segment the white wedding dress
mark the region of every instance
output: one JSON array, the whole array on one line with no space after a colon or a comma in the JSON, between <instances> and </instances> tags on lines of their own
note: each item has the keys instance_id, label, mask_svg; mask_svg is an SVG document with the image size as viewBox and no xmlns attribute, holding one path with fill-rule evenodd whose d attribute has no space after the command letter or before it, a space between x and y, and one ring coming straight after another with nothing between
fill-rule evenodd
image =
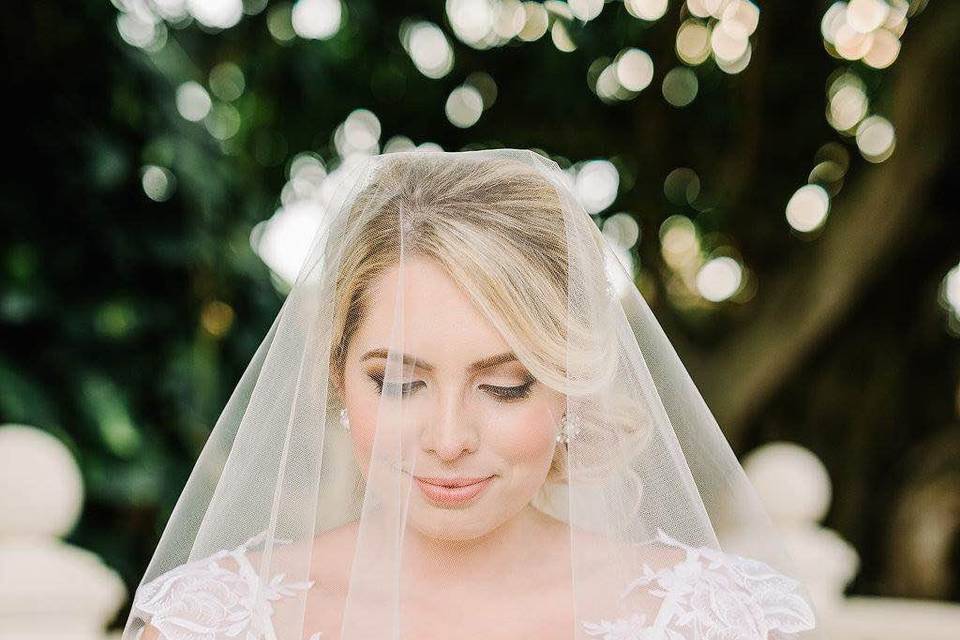
<instances>
[{"instance_id":1,"label":"white wedding dress","mask_svg":"<svg viewBox=\"0 0 960 640\"><path fill-rule=\"evenodd\" d=\"M644 590L662 600L655 616L638 613L627 617L580 621L584 634L606 640L789 640L796 633L814 628L814 615L797 581L779 573L763 562L711 549L684 545L660 531L659 543L680 551L683 559L673 565L656 569L646 566L643 573L624 587L624 597L636 590ZM247 556L263 538L261 534L234 548L186 564L165 573L140 588L134 600L134 611L156 627L164 640L276 640L272 624L273 603L311 587L313 582L291 582L282 574L274 575L269 582L259 580ZM307 640L323 640L325 634L315 631Z\"/></svg>"}]
</instances>

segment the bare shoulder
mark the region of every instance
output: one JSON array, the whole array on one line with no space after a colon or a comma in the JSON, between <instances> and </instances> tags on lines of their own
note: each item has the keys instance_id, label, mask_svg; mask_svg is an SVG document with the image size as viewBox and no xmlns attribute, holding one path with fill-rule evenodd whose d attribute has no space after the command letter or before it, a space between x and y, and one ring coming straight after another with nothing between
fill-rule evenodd
<instances>
[{"instance_id":1,"label":"bare shoulder","mask_svg":"<svg viewBox=\"0 0 960 640\"><path fill-rule=\"evenodd\" d=\"M683 561L686 555L682 548L665 544L658 540L637 541L619 540L603 534L581 529L575 527L573 537L574 544L578 545L577 554L581 557L594 559L599 567L612 561L620 567L649 567L655 570L671 566Z\"/></svg>"},{"instance_id":2,"label":"bare shoulder","mask_svg":"<svg viewBox=\"0 0 960 640\"><path fill-rule=\"evenodd\" d=\"M665 544L660 539L633 544L631 550L638 563L657 571L672 567L684 561L687 557L687 553L683 547Z\"/></svg>"},{"instance_id":3,"label":"bare shoulder","mask_svg":"<svg viewBox=\"0 0 960 640\"><path fill-rule=\"evenodd\" d=\"M322 532L309 539L287 542L271 546L271 574L283 573L289 578L296 577L297 580L308 580L324 593L337 592L347 584L359 527L355 520ZM259 568L263 550L257 546L245 550L244 557L253 567ZM304 568L309 563L305 574Z\"/></svg>"},{"instance_id":4,"label":"bare shoulder","mask_svg":"<svg viewBox=\"0 0 960 640\"><path fill-rule=\"evenodd\" d=\"M326 590L335 591L345 590L347 586L359 529L359 522L354 521L326 530L315 537L312 546L311 577Z\"/></svg>"},{"instance_id":5,"label":"bare shoulder","mask_svg":"<svg viewBox=\"0 0 960 640\"><path fill-rule=\"evenodd\" d=\"M354 549L359 529L359 521L352 521L345 524L332 528L321 533L314 538L314 553L324 556L331 554L339 554Z\"/></svg>"},{"instance_id":6,"label":"bare shoulder","mask_svg":"<svg viewBox=\"0 0 960 640\"><path fill-rule=\"evenodd\" d=\"M359 526L358 522L352 522L327 530L315 536L312 543L310 575L313 587L308 594L305 616L305 628L311 633L320 631L322 637L338 637L337 631L340 627L349 589L350 575Z\"/></svg>"}]
</instances>

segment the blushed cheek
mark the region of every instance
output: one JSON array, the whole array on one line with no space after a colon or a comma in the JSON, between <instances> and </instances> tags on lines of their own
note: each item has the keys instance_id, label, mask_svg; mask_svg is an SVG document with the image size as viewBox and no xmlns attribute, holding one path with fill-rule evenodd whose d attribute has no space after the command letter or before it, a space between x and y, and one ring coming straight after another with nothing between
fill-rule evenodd
<instances>
[{"instance_id":1,"label":"blushed cheek","mask_svg":"<svg viewBox=\"0 0 960 640\"><path fill-rule=\"evenodd\" d=\"M387 416L386 421L378 427L380 408L379 394L360 392L353 397L354 402L348 402L347 408L350 419L350 436L355 460L359 466L365 478L369 477L369 464L372 457L376 435L378 428L383 429L386 434L400 433L402 426ZM380 446L383 454L388 455L393 449L389 436Z\"/></svg>"},{"instance_id":2,"label":"blushed cheek","mask_svg":"<svg viewBox=\"0 0 960 640\"><path fill-rule=\"evenodd\" d=\"M548 467L553 457L555 441L555 428L549 412L545 407L533 407L528 411L518 412L500 420L494 435L495 445L501 457L517 465L533 467L539 470Z\"/></svg>"}]
</instances>

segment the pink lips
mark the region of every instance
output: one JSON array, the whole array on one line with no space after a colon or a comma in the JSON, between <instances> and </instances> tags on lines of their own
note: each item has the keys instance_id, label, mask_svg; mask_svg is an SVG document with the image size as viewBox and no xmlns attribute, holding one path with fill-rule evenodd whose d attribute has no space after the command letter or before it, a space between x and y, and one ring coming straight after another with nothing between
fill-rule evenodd
<instances>
[{"instance_id":1,"label":"pink lips","mask_svg":"<svg viewBox=\"0 0 960 640\"><path fill-rule=\"evenodd\" d=\"M443 506L455 506L463 504L480 494L490 483L494 476L484 478L453 478L449 479L437 478L428 478L414 477L425 496L432 501Z\"/></svg>"}]
</instances>

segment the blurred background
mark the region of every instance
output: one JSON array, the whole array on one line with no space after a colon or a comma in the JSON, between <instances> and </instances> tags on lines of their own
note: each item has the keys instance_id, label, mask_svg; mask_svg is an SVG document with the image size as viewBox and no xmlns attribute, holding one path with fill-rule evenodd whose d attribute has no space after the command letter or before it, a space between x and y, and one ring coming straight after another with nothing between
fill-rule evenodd
<instances>
[{"instance_id":1,"label":"blurred background","mask_svg":"<svg viewBox=\"0 0 960 640\"><path fill-rule=\"evenodd\" d=\"M1 476L0 561L13 568L9 546L38 535L93 555L117 581L101 614L104 624L121 622L138 581L208 432L281 305L343 163L353 155L413 149L533 148L559 163L653 308L739 456L761 455L752 470L771 494L807 505L803 514L778 514L803 545L834 548L837 597L883 598L885 602L936 601L955 613L960 597L960 225L957 219L960 3L944 0L867 0L758 3L747 0L448 0L391 2L367 0L43 0L17 4L3 23L7 167L0 172L3 231L0 235L0 424L0 440ZM18 588L9 571L0 592ZM71 454L57 463L59 441Z\"/></svg>"}]
</instances>

